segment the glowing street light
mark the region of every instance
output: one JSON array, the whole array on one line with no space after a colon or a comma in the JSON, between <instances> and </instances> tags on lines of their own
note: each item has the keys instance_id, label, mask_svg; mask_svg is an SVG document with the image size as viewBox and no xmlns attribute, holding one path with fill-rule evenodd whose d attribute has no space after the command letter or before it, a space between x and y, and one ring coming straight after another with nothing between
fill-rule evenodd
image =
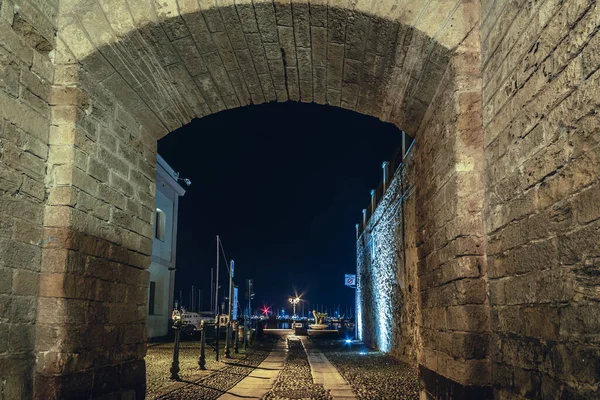
<instances>
[{"instance_id":1,"label":"glowing street light","mask_svg":"<svg viewBox=\"0 0 600 400\"><path fill-rule=\"evenodd\" d=\"M300 297L298 296L294 297L290 297L289 300L289 301L293 306L293 318L295 321L296 317L296 306L300 301Z\"/></svg>"}]
</instances>

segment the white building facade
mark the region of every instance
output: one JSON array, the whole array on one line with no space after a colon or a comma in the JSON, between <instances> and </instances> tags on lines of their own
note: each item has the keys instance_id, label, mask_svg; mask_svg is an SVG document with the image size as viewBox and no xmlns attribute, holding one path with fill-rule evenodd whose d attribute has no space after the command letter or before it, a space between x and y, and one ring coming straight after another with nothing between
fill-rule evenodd
<instances>
[{"instance_id":1,"label":"white building facade","mask_svg":"<svg viewBox=\"0 0 600 400\"><path fill-rule=\"evenodd\" d=\"M185 191L178 183L178 175L166 162L162 157L158 154L156 169L156 204L154 216L154 236L152 250L151 264L149 268L150 276L148 303L147 328L148 338L152 338L164 336L168 333L171 314L173 308L176 259L177 223L179 197L184 195Z\"/></svg>"}]
</instances>

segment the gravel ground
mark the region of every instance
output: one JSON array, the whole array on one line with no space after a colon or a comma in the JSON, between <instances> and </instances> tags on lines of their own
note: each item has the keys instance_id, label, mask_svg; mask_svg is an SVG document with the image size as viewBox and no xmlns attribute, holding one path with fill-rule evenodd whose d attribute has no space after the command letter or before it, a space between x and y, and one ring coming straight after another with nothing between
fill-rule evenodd
<instances>
[{"instance_id":1,"label":"gravel ground","mask_svg":"<svg viewBox=\"0 0 600 400\"><path fill-rule=\"evenodd\" d=\"M333 398L329 392L321 385L314 384L310 367L305 350L300 340L296 338L287 338L288 350L288 356L284 366L279 375L272 389L265 395L264 399L271 400L296 399L302 399L329 400Z\"/></svg>"},{"instance_id":2,"label":"gravel ground","mask_svg":"<svg viewBox=\"0 0 600 400\"><path fill-rule=\"evenodd\" d=\"M315 340L315 343L351 386L358 399L371 400L403 399L410 400L419 400L419 393L418 372L416 368L395 359L383 353L369 350L365 345L355 345L349 346L340 341L327 341Z\"/></svg>"},{"instance_id":3,"label":"gravel ground","mask_svg":"<svg viewBox=\"0 0 600 400\"><path fill-rule=\"evenodd\" d=\"M170 380L170 369L172 361L174 344L172 343L152 344L148 346L146 358L147 398L151 399L166 386L170 385L173 381ZM180 344L180 353L179 358L180 364L180 370L179 375L184 381L192 378L199 373L198 360L200 352L200 341L182 341ZM212 347L206 346L205 350L206 360L206 369L213 370L223 368L225 364L215 361L215 352ZM220 357L225 353L221 348Z\"/></svg>"},{"instance_id":4,"label":"gravel ground","mask_svg":"<svg viewBox=\"0 0 600 400\"><path fill-rule=\"evenodd\" d=\"M238 355L233 359L221 359L222 362L216 363L214 360L214 351L207 347L207 368L211 369L218 368L220 363L222 368L208 375L196 380L189 379L186 385L174 391L158 397L160 399L186 399L211 400L217 398L234 386L251 372L266 358L272 349L273 345L272 341L262 341L257 343L249 349L245 355ZM180 366L183 372L183 365L189 366L188 369L194 369L193 362L197 362L199 352L197 343L193 353L196 361L186 360L185 364L181 363ZM208 362L212 358L212 366ZM196 363L195 370L199 369ZM181 379L185 380L183 374ZM242 348L239 353L243 353Z\"/></svg>"}]
</instances>

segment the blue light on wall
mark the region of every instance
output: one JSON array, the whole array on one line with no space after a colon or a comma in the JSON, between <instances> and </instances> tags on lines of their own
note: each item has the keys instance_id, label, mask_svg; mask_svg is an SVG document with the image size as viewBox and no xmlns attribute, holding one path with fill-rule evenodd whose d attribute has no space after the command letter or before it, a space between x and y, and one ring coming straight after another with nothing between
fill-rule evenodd
<instances>
[{"instance_id":1,"label":"blue light on wall","mask_svg":"<svg viewBox=\"0 0 600 400\"><path fill-rule=\"evenodd\" d=\"M355 296L356 294L356 303L357 307L356 312L355 323L357 324L358 340L364 340L363 329L363 321L362 302L363 296L362 298L361 283L361 274L357 273L356 291Z\"/></svg>"},{"instance_id":2,"label":"blue light on wall","mask_svg":"<svg viewBox=\"0 0 600 400\"><path fill-rule=\"evenodd\" d=\"M359 275L357 281L357 309L359 338L364 341L384 352L389 352L398 345L395 341L395 323L400 321L401 299L398 294L396 271L398 263L398 228L401 223L397 207L400 202L394 201L398 187L398 181L392 181L384 199L380 203L372 217L368 227L364 232L358 243L357 252L357 271Z\"/></svg>"}]
</instances>

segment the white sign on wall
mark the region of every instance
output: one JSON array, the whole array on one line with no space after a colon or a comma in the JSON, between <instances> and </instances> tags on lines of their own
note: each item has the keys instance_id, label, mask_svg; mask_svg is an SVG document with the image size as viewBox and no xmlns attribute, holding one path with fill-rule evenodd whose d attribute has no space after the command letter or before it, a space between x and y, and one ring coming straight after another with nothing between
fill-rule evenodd
<instances>
[{"instance_id":1,"label":"white sign on wall","mask_svg":"<svg viewBox=\"0 0 600 400\"><path fill-rule=\"evenodd\" d=\"M356 275L354 274L345 274L345 285L348 286L354 287L356 284Z\"/></svg>"}]
</instances>

